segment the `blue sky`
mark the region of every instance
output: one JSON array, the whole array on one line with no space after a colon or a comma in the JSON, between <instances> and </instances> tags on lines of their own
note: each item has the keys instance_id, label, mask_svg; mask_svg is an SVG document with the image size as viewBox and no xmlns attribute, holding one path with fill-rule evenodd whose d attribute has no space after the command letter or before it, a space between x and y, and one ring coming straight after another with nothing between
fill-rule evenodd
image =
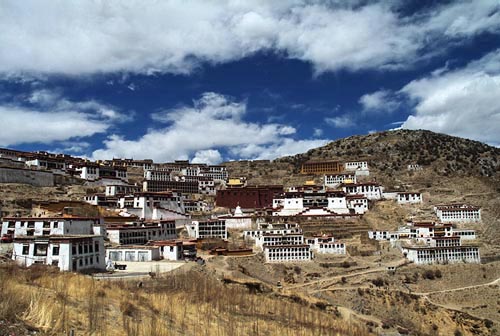
<instances>
[{"instance_id":1,"label":"blue sky","mask_svg":"<svg viewBox=\"0 0 500 336\"><path fill-rule=\"evenodd\" d=\"M497 147L500 143L500 5L498 1L227 1L13 1L0 2L0 118L2 125L0 146L28 150L48 150L99 159L115 157L152 158L156 161L183 159L213 163L237 159L269 159L303 152L342 137L397 128L426 129L481 141Z\"/></svg>"}]
</instances>

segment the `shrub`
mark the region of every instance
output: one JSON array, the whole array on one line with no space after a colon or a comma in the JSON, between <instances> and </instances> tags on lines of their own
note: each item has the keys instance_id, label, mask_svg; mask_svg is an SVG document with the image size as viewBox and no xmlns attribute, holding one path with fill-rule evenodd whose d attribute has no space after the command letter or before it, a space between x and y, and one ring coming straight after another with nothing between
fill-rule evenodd
<instances>
[{"instance_id":1,"label":"shrub","mask_svg":"<svg viewBox=\"0 0 500 336\"><path fill-rule=\"evenodd\" d=\"M375 286L380 287L384 285L385 283L384 279L383 279L379 277L375 279L372 279L371 281Z\"/></svg>"}]
</instances>

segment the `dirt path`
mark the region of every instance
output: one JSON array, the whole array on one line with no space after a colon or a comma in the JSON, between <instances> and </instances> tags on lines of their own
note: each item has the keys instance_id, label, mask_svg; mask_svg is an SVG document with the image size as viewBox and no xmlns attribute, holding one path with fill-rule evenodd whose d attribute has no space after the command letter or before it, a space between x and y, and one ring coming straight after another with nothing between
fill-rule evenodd
<instances>
[{"instance_id":1,"label":"dirt path","mask_svg":"<svg viewBox=\"0 0 500 336\"><path fill-rule=\"evenodd\" d=\"M473 285L469 286L465 286L451 289L447 289L429 292L412 292L412 294L423 296L426 296L434 294L450 292L458 291L477 288L485 286L494 285L500 283L500 278L497 278L497 279L487 283L483 284Z\"/></svg>"},{"instance_id":2,"label":"dirt path","mask_svg":"<svg viewBox=\"0 0 500 336\"><path fill-rule=\"evenodd\" d=\"M387 267L392 266L398 267L403 265L409 262L404 258L396 261L391 262L379 267L351 273L338 275L331 277L317 280L302 284L293 285L284 287L287 289L293 289L306 287L318 284L321 284L322 289L327 289L326 287L332 286L332 284L323 284L321 283L328 282L337 281L343 278L347 278L357 276L359 276L372 273L383 272L387 271Z\"/></svg>"}]
</instances>

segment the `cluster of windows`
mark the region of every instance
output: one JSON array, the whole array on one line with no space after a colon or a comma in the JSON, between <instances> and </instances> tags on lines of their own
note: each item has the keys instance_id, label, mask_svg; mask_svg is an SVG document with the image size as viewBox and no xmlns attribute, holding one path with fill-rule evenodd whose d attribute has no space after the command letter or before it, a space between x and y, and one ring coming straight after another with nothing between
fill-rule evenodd
<instances>
[{"instance_id":1,"label":"cluster of windows","mask_svg":"<svg viewBox=\"0 0 500 336\"><path fill-rule=\"evenodd\" d=\"M465 219L478 220L480 219L480 215L479 210L467 210L451 211L447 211L445 210L440 213L440 219L443 220L458 220Z\"/></svg>"},{"instance_id":2,"label":"cluster of windows","mask_svg":"<svg viewBox=\"0 0 500 336\"><path fill-rule=\"evenodd\" d=\"M325 182L328 186L328 184L333 184L344 183L344 181L348 179L350 180L354 180L355 178L355 176L350 174L341 174L337 175L325 175Z\"/></svg>"},{"instance_id":3,"label":"cluster of windows","mask_svg":"<svg viewBox=\"0 0 500 336\"><path fill-rule=\"evenodd\" d=\"M436 263L457 262L464 261L475 262L479 262L479 252L478 248L472 247L466 247L462 248L452 248L424 250L418 250L416 263Z\"/></svg>"},{"instance_id":4,"label":"cluster of windows","mask_svg":"<svg viewBox=\"0 0 500 336\"><path fill-rule=\"evenodd\" d=\"M337 162L312 162L308 163L304 163L302 166L301 172L304 173L321 173L336 172L340 172L343 170L343 166L341 163Z\"/></svg>"},{"instance_id":5,"label":"cluster of windows","mask_svg":"<svg viewBox=\"0 0 500 336\"><path fill-rule=\"evenodd\" d=\"M311 253L309 247L276 247L272 248L266 248L266 253L267 261L273 262L274 261L296 261L311 260Z\"/></svg>"},{"instance_id":6,"label":"cluster of windows","mask_svg":"<svg viewBox=\"0 0 500 336\"><path fill-rule=\"evenodd\" d=\"M72 244L72 255L76 255L87 254L97 252L99 252L99 242L95 241L97 242L77 243Z\"/></svg>"},{"instance_id":7,"label":"cluster of windows","mask_svg":"<svg viewBox=\"0 0 500 336\"><path fill-rule=\"evenodd\" d=\"M440 240L435 240L436 244L436 247L447 247L456 246L460 246L460 239L438 239Z\"/></svg>"},{"instance_id":8,"label":"cluster of windows","mask_svg":"<svg viewBox=\"0 0 500 336\"><path fill-rule=\"evenodd\" d=\"M284 235L282 236L262 236L263 245L267 246L286 245L294 245L303 244L303 236L301 235L294 236L292 235Z\"/></svg>"}]
</instances>

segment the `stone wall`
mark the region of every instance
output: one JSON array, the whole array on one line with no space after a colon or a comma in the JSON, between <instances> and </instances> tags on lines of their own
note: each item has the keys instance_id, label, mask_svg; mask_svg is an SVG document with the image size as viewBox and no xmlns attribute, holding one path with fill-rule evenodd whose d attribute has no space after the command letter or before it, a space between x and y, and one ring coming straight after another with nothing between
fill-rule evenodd
<instances>
[{"instance_id":1,"label":"stone wall","mask_svg":"<svg viewBox=\"0 0 500 336\"><path fill-rule=\"evenodd\" d=\"M16 183L27 184L40 187L49 187L54 186L54 176L52 172L40 171L27 169L13 168L0 167L0 183Z\"/></svg>"}]
</instances>

